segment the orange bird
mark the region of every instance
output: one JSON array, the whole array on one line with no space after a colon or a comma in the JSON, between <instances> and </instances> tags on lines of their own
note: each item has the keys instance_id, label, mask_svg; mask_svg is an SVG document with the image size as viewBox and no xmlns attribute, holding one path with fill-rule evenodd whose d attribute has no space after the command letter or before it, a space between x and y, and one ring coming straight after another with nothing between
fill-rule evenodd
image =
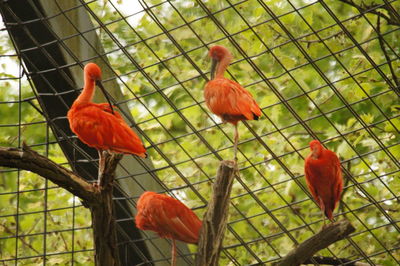
<instances>
[{"instance_id":1,"label":"orange bird","mask_svg":"<svg viewBox=\"0 0 400 266\"><path fill-rule=\"evenodd\" d=\"M84 87L82 92L74 102L67 115L70 125L71 130L75 133L82 142L98 150L99 156L99 178L104 170L104 160L103 151L107 152L129 154L134 154L142 157L146 157L146 151L141 140L129 126L125 122L120 114L114 110L101 83L101 69L95 63L88 63L84 69ZM109 103L92 103L96 83L101 88ZM97 184L100 185L100 179Z\"/></svg>"},{"instance_id":2,"label":"orange bird","mask_svg":"<svg viewBox=\"0 0 400 266\"><path fill-rule=\"evenodd\" d=\"M323 220L325 224L325 216L331 221L333 222L333 212L336 207L343 189L343 180L340 166L340 162L337 156L334 152L324 148L318 140L312 140L309 145L310 145L311 154L305 159L305 172L306 182L311 193L314 199L318 204L323 214Z\"/></svg>"},{"instance_id":3,"label":"orange bird","mask_svg":"<svg viewBox=\"0 0 400 266\"><path fill-rule=\"evenodd\" d=\"M237 125L239 121L248 120L257 120L261 116L261 112L260 108L249 92L236 82L228 79L224 77L224 72L232 60L232 56L228 49L222 46L217 45L212 47L209 52L209 56L212 60L211 71L211 80L205 85L204 94L205 101L209 109L215 114L221 118L224 123L229 122L235 126L234 145L234 150L235 160L237 160L238 130Z\"/></svg>"},{"instance_id":4,"label":"orange bird","mask_svg":"<svg viewBox=\"0 0 400 266\"><path fill-rule=\"evenodd\" d=\"M195 213L185 205L179 201L169 196L149 191L145 191L140 197L137 203L137 213L135 219L137 228L144 230L151 230L157 233L160 237L172 239L173 243L172 252L172 261L171 265L176 265L176 245L175 240L179 240L188 243L196 244L198 241L199 233L202 223Z\"/></svg>"}]
</instances>

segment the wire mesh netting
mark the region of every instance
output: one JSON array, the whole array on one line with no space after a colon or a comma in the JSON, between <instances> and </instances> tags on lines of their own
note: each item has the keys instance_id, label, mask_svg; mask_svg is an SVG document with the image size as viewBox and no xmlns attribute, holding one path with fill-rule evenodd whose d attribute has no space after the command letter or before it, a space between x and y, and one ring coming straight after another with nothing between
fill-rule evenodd
<instances>
[{"instance_id":1,"label":"wire mesh netting","mask_svg":"<svg viewBox=\"0 0 400 266\"><path fill-rule=\"evenodd\" d=\"M270 264L280 259L295 246L320 230L323 221L320 211L307 189L304 178L304 159L309 153L308 142L315 137L340 156L345 184L336 219L348 218L356 229L353 235L318 253L325 256L382 265L397 265L400 261L400 220L399 194L400 158L399 50L400 2L392 0L375 1L251 0L209 0L141 1L132 3L127 0L73 1L27 0L26 6L10 1L0 1L2 19L0 46L0 98L0 145L7 147L21 147L23 140L36 151L94 181L97 174L97 152L83 145L69 129L66 113L83 85L82 66L89 62L97 62L103 69L105 86L130 125L141 135L149 154L148 160L126 155L118 168L115 198L120 255L124 265L168 264L170 260L169 241L149 232L138 232L133 223L137 199L145 189L166 193L181 200L202 217L211 192L211 188L220 160L233 158L233 128L209 112L203 100L203 89L209 75L208 49L215 44L224 45L233 53L234 59L225 76L237 81L252 93L262 110L261 120L241 123L238 159L240 174L233 186L228 226L220 261L220 265L249 265ZM0 168L0 260L3 265L70 264L94 264L90 213L75 196L36 175L24 170ZM191 264L197 247L182 245L178 248L179 265Z\"/></svg>"}]
</instances>

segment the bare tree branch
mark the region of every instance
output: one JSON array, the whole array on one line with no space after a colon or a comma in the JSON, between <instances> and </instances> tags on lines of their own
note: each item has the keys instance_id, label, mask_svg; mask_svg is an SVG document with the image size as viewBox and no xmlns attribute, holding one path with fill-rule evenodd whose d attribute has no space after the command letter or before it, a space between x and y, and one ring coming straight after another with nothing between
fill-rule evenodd
<instances>
[{"instance_id":1,"label":"bare tree branch","mask_svg":"<svg viewBox=\"0 0 400 266\"><path fill-rule=\"evenodd\" d=\"M35 173L67 190L82 200L85 206L91 209L93 233L95 245L95 257L96 265L101 266L116 266L120 265L118 254L116 235L116 227L114 215L114 210L112 198L113 192L113 184L115 177L115 170L123 155L107 154L105 158L105 169L101 178L103 186L99 187L94 186L71 171L61 166L32 150L24 143L22 149L0 147L0 166L3 166L27 170ZM24 243L29 246L29 243Z\"/></svg>"},{"instance_id":2,"label":"bare tree branch","mask_svg":"<svg viewBox=\"0 0 400 266\"><path fill-rule=\"evenodd\" d=\"M352 6L358 9L360 13L369 13L377 15L379 17L381 17L386 20L389 25L395 25L399 26L400 25L400 21L396 19L392 15L392 11L388 8L385 6L383 6L376 4L367 5L363 4L358 4L356 3L352 0L339 0L344 3ZM390 15L389 17L385 14L379 11L377 11L378 8L382 8L386 10Z\"/></svg>"},{"instance_id":3,"label":"bare tree branch","mask_svg":"<svg viewBox=\"0 0 400 266\"><path fill-rule=\"evenodd\" d=\"M311 44L316 43L320 43L339 36L344 33L342 32L344 31L340 31L333 34L323 38L311 40L302 40L307 36L304 36L298 39L298 41L303 43L307 43L307 47L309 48ZM290 38L286 37L273 27L269 25L268 26L269 28L277 34L277 37L274 39L282 38L288 40L290 40Z\"/></svg>"},{"instance_id":4,"label":"bare tree branch","mask_svg":"<svg viewBox=\"0 0 400 266\"><path fill-rule=\"evenodd\" d=\"M286 255L281 261L276 264L279 266L288 266L299 265L310 259L318 251L327 247L333 243L338 241L346 237L351 233L355 231L355 229L348 220L342 220L328 225L324 228L318 233L313 236L302 243L297 247Z\"/></svg>"},{"instance_id":5,"label":"bare tree branch","mask_svg":"<svg viewBox=\"0 0 400 266\"><path fill-rule=\"evenodd\" d=\"M399 209L387 204L384 202L377 202L385 211L396 212L400 211L399 210ZM373 204L375 204L375 202L371 199L363 195L356 189L354 190L355 194L361 198ZM369 207L372 207L374 205L369 205Z\"/></svg>"},{"instance_id":6,"label":"bare tree branch","mask_svg":"<svg viewBox=\"0 0 400 266\"><path fill-rule=\"evenodd\" d=\"M380 26L380 16L378 16L377 21L377 30L379 43L382 51L388 64L390 70L392 75L392 77L395 83L395 85L397 88L397 90L396 90L399 95L400 91L400 84L396 74L393 68L392 61L386 50L385 43L383 36L381 35Z\"/></svg>"},{"instance_id":7,"label":"bare tree branch","mask_svg":"<svg viewBox=\"0 0 400 266\"><path fill-rule=\"evenodd\" d=\"M341 213L344 213L343 215L346 217L346 215L344 212L344 203L343 199L345 194L348 190L349 189L348 185L350 180L351 180L351 176L348 175L351 173L351 161L348 161L347 164L346 171L343 171L344 175L344 188L340 196L339 207L340 208L338 208ZM340 158L341 160L342 162L342 158ZM341 167L345 168L344 166Z\"/></svg>"},{"instance_id":8,"label":"bare tree branch","mask_svg":"<svg viewBox=\"0 0 400 266\"><path fill-rule=\"evenodd\" d=\"M222 161L218 170L217 176L213 188L212 198L210 201L203 219L203 224L200 233L198 248L198 252L196 258L196 266L213 266L217 265L227 223L229 205L230 201L230 195L235 173L237 170L236 161Z\"/></svg>"},{"instance_id":9,"label":"bare tree branch","mask_svg":"<svg viewBox=\"0 0 400 266\"><path fill-rule=\"evenodd\" d=\"M34 151L24 143L22 149L0 147L0 166L22 169L33 172L43 177L64 188L84 201L92 202L96 199L94 195L95 189L91 184L71 171L63 167Z\"/></svg>"},{"instance_id":10,"label":"bare tree branch","mask_svg":"<svg viewBox=\"0 0 400 266\"><path fill-rule=\"evenodd\" d=\"M371 264L368 264L360 262L352 262L352 260L348 259L341 258L337 258L321 256L315 256L311 258L314 260L309 259L302 263L305 264L313 264L315 263L327 265L341 265L346 264L346 266L368 266Z\"/></svg>"},{"instance_id":11,"label":"bare tree branch","mask_svg":"<svg viewBox=\"0 0 400 266\"><path fill-rule=\"evenodd\" d=\"M40 252L33 247L29 242L27 242L25 238L21 236L18 236L18 238L22 243L22 244L26 246L32 250L37 254L40 254ZM0 225L1 226L2 226L5 232L9 234L13 235L16 233L5 225L1 224Z\"/></svg>"}]
</instances>

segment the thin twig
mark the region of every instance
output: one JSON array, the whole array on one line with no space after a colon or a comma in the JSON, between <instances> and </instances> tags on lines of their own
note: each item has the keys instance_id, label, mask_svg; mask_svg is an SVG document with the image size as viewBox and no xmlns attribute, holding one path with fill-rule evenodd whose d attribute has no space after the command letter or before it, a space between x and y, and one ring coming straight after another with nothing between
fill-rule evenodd
<instances>
[{"instance_id":1,"label":"thin twig","mask_svg":"<svg viewBox=\"0 0 400 266\"><path fill-rule=\"evenodd\" d=\"M285 137L288 139L289 139L294 136L299 135L301 136L305 136L309 137L309 133L305 132L293 132L289 134ZM325 132L321 131L316 131L313 133L318 134L325 134Z\"/></svg>"},{"instance_id":2,"label":"thin twig","mask_svg":"<svg viewBox=\"0 0 400 266\"><path fill-rule=\"evenodd\" d=\"M39 251L34 248L31 244L26 241L24 237L20 236L18 236L18 238L22 243L22 244L26 246L32 250L37 254L42 254ZM0 224L0 226L2 226L3 227L5 232L10 234L14 234L14 232L9 228L5 225L4 224Z\"/></svg>"},{"instance_id":3,"label":"thin twig","mask_svg":"<svg viewBox=\"0 0 400 266\"><path fill-rule=\"evenodd\" d=\"M64 244L65 250L69 250L68 247L67 241L66 240L61 232L54 232L55 234L59 234L59 235L62 240ZM58 224L60 224L60 222L56 222L53 217L51 213L52 212L48 212L47 214L53 223Z\"/></svg>"},{"instance_id":4,"label":"thin twig","mask_svg":"<svg viewBox=\"0 0 400 266\"><path fill-rule=\"evenodd\" d=\"M381 202L380 205L384 210L393 212L397 212L400 210L398 209L392 208L391 206L385 203ZM362 198L368 201L369 202L374 204L374 201L373 201L367 197L363 196L358 190L355 190L356 195L357 195Z\"/></svg>"},{"instance_id":5,"label":"thin twig","mask_svg":"<svg viewBox=\"0 0 400 266\"><path fill-rule=\"evenodd\" d=\"M344 212L344 208L343 199L344 195L347 191L348 189L348 185L351 178L351 176L349 176L349 173L351 173L351 161L348 161L347 164L347 171L344 171L344 182L345 182L343 191L342 191L339 203L339 208L338 208L340 213L344 213L343 215L346 216L346 215Z\"/></svg>"},{"instance_id":6,"label":"thin twig","mask_svg":"<svg viewBox=\"0 0 400 266\"><path fill-rule=\"evenodd\" d=\"M353 2L355 1L351 0L338 0L344 3L352 6L358 9L360 13L369 13L374 14L385 19L389 25L395 25L399 26L400 24L400 22L397 20L392 18L392 17L393 16L389 17L385 14L381 12L376 10L378 8L382 8L388 11L389 14L391 14L391 12L388 8L380 6L381 5L376 4L366 5L364 4L360 5Z\"/></svg>"},{"instance_id":7,"label":"thin twig","mask_svg":"<svg viewBox=\"0 0 400 266\"><path fill-rule=\"evenodd\" d=\"M398 93L400 93L400 84L395 72L393 68L392 61L386 50L385 43L385 42L382 35L381 36L380 23L380 16L378 16L377 21L377 31L379 43L382 51L388 64L393 79L397 88L398 91L399 89Z\"/></svg>"},{"instance_id":8,"label":"thin twig","mask_svg":"<svg viewBox=\"0 0 400 266\"><path fill-rule=\"evenodd\" d=\"M303 43L307 43L308 45L307 47L309 48L309 45L314 43L320 43L330 39L333 38L340 36L342 33L343 35L343 31L340 31L326 37L313 40L303 40L304 36L298 39L298 41ZM276 33L278 37L275 39L282 38L283 38L287 40L290 40L290 38L283 35L277 30L270 25L268 25L269 28Z\"/></svg>"}]
</instances>

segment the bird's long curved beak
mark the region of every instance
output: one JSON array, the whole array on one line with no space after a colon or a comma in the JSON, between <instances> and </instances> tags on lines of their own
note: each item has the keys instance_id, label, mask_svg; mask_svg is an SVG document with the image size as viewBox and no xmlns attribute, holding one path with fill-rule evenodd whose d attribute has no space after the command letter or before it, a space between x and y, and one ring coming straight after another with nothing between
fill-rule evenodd
<instances>
[{"instance_id":1,"label":"bird's long curved beak","mask_svg":"<svg viewBox=\"0 0 400 266\"><path fill-rule=\"evenodd\" d=\"M215 77L216 68L218 63L218 60L217 60L213 58L212 57L211 72L211 79L212 81Z\"/></svg>"},{"instance_id":2,"label":"bird's long curved beak","mask_svg":"<svg viewBox=\"0 0 400 266\"><path fill-rule=\"evenodd\" d=\"M110 106L112 114L114 114L113 106L107 93L100 80L96 80L96 85L102 90L103 94L107 100Z\"/></svg>"}]
</instances>

